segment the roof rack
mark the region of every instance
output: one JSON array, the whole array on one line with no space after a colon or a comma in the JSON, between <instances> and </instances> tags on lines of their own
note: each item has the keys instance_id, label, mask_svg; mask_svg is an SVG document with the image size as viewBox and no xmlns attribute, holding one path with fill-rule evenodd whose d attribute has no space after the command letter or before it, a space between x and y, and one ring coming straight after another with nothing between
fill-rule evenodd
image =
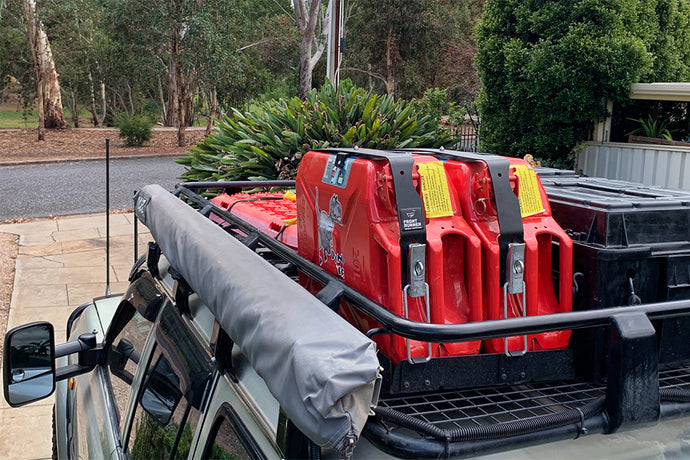
<instances>
[{"instance_id":1,"label":"roof rack","mask_svg":"<svg viewBox=\"0 0 690 460\"><path fill-rule=\"evenodd\" d=\"M468 341L562 330L603 329L609 331L607 342L608 360L606 377L596 380L577 369L577 350L553 350L528 353L520 358L492 354L430 359L427 363L391 363L379 353L379 359L384 369L384 383L375 418L371 416L363 432L372 443L393 454L411 457L466 456L508 449L596 433L613 433L625 427L655 423L661 418L677 417L690 411L690 369L685 362L666 363L660 372L657 334L652 322L690 316L690 300L648 304L450 325L415 322L397 315L343 283L340 279L300 256L292 249L203 197L199 191L217 190L230 193L247 188L294 188L294 181L246 181L242 182L211 182L179 184L173 193L205 216L216 215L225 231L296 279L297 271L324 286L315 297L329 308L337 312L343 300L382 325L366 335L397 334L406 338L437 343Z\"/></svg>"}]
</instances>

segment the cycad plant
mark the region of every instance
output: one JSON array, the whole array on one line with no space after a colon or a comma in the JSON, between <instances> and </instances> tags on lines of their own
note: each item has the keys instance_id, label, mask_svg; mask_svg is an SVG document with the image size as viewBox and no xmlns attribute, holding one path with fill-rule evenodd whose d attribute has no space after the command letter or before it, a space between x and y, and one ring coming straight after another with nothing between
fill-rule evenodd
<instances>
[{"instance_id":1,"label":"cycad plant","mask_svg":"<svg viewBox=\"0 0 690 460\"><path fill-rule=\"evenodd\" d=\"M672 132L669 128L670 124L670 120L665 120L659 121L653 118L652 115L648 115L648 119L646 121L642 118L629 120L640 123L640 127L630 132L629 135L635 135L641 133L647 137L672 140Z\"/></svg>"},{"instance_id":2,"label":"cycad plant","mask_svg":"<svg viewBox=\"0 0 690 460\"><path fill-rule=\"evenodd\" d=\"M217 132L208 136L177 162L189 167L182 178L187 181L288 179L294 178L302 154L311 149L335 147L391 148L448 146L456 142L449 132L438 124L437 118L425 112L421 106L404 100L396 100L390 95L381 96L356 87L346 80L335 90L331 84L324 84L320 90L312 90L304 101L297 98L265 102L256 110L241 112L235 109L217 124Z\"/></svg>"}]
</instances>

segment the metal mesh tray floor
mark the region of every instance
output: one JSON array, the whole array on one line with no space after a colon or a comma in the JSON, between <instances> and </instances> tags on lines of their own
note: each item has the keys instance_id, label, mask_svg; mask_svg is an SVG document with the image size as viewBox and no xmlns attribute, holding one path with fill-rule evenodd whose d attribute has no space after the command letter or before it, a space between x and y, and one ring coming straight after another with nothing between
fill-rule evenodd
<instances>
[{"instance_id":1,"label":"metal mesh tray floor","mask_svg":"<svg viewBox=\"0 0 690 460\"><path fill-rule=\"evenodd\" d=\"M660 371L659 376L659 383L660 389L668 389L672 388L677 389L690 390L690 367L683 367Z\"/></svg>"},{"instance_id":2,"label":"metal mesh tray floor","mask_svg":"<svg viewBox=\"0 0 690 460\"><path fill-rule=\"evenodd\" d=\"M548 382L550 383L529 384L507 387L495 387L467 390L434 392L415 395L383 395L379 401L379 406L396 410L442 429L451 429L476 425L480 426L533 418L579 408L597 398L606 396L606 385L587 382ZM690 389L690 368L681 368L660 372L660 388L675 388Z\"/></svg>"}]
</instances>

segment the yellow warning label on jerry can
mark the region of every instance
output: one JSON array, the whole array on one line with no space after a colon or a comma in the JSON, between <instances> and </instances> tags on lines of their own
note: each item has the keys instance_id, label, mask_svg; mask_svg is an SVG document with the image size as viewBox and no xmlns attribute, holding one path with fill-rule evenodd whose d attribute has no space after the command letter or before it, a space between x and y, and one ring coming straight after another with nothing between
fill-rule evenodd
<instances>
[{"instance_id":1,"label":"yellow warning label on jerry can","mask_svg":"<svg viewBox=\"0 0 690 460\"><path fill-rule=\"evenodd\" d=\"M518 196L521 212L521 217L527 217L544 211L544 207L542 201L537 176L535 170L526 165L514 165L513 167L519 182L519 189Z\"/></svg>"},{"instance_id":2,"label":"yellow warning label on jerry can","mask_svg":"<svg viewBox=\"0 0 690 460\"><path fill-rule=\"evenodd\" d=\"M432 161L418 164L418 170L421 177L421 188L424 205L427 218L432 218L452 216L453 212L445 170L442 162L438 161Z\"/></svg>"}]
</instances>

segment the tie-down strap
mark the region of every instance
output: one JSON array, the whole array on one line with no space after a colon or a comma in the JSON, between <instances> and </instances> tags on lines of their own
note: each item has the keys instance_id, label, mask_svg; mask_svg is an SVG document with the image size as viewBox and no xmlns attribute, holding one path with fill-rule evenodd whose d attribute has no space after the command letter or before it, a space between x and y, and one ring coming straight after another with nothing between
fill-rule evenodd
<instances>
[{"instance_id":1,"label":"tie-down strap","mask_svg":"<svg viewBox=\"0 0 690 460\"><path fill-rule=\"evenodd\" d=\"M502 286L507 280L506 261L511 243L520 243L524 241L523 225L519 201L511 187L509 174L510 162L507 158L491 154L481 154L441 149L407 149L398 151L407 154L411 153L429 155L442 159L466 161L479 161L486 164L491 178L495 201L495 207L499 226L500 270L500 281Z\"/></svg>"}]
</instances>

